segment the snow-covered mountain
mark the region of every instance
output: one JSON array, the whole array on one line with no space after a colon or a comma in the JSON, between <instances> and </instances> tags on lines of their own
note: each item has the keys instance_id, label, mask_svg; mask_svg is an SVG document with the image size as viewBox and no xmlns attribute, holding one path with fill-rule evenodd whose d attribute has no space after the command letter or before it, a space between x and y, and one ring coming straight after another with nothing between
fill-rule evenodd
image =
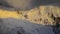
<instances>
[{"instance_id":1,"label":"snow-covered mountain","mask_svg":"<svg viewBox=\"0 0 60 34\"><path fill-rule=\"evenodd\" d=\"M0 0L0 34L60 34L60 1L58 0Z\"/></svg>"}]
</instances>

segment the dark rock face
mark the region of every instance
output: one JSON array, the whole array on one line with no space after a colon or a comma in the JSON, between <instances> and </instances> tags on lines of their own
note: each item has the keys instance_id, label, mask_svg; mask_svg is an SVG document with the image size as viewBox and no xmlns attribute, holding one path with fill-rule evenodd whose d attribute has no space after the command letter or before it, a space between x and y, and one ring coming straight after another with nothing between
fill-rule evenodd
<instances>
[{"instance_id":1,"label":"dark rock face","mask_svg":"<svg viewBox=\"0 0 60 34\"><path fill-rule=\"evenodd\" d=\"M56 18L52 13L51 17L54 21L55 23L56 24L52 26L53 31L55 34L59 34L60 32L60 17L57 16Z\"/></svg>"}]
</instances>

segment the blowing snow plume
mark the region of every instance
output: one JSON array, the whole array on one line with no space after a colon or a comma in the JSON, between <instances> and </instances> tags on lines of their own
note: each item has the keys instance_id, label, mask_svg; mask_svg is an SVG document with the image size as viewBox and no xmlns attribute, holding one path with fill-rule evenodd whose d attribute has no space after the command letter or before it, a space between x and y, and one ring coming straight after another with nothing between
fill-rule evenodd
<instances>
[{"instance_id":1,"label":"blowing snow plume","mask_svg":"<svg viewBox=\"0 0 60 34\"><path fill-rule=\"evenodd\" d=\"M23 10L29 10L35 8L35 7L39 7L41 5L55 5L59 6L59 2L60 4L59 0L0 0L0 5L4 7L16 9Z\"/></svg>"},{"instance_id":2,"label":"blowing snow plume","mask_svg":"<svg viewBox=\"0 0 60 34\"><path fill-rule=\"evenodd\" d=\"M31 3L32 5L32 0L0 0L0 5L7 8L12 8L22 10L27 10L32 8Z\"/></svg>"}]
</instances>

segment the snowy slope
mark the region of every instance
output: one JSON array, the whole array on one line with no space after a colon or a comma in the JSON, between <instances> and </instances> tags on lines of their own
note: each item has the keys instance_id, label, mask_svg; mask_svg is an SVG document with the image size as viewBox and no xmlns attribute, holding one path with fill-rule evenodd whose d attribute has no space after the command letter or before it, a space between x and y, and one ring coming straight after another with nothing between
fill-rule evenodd
<instances>
[{"instance_id":1,"label":"snowy slope","mask_svg":"<svg viewBox=\"0 0 60 34\"><path fill-rule=\"evenodd\" d=\"M20 20L11 18L7 18L5 19L1 19L0 22L2 21L1 25L0 29L1 28L0 30L2 30L0 33L5 34L20 34L18 33L25 34L54 34L53 30L52 32L52 27L50 26L46 26L38 24L35 24L31 22L24 20Z\"/></svg>"}]
</instances>

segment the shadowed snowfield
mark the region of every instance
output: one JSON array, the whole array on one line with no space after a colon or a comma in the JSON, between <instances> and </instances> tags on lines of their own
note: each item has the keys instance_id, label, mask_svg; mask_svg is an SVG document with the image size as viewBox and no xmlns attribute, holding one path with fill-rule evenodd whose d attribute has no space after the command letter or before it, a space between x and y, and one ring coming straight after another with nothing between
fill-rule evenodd
<instances>
[{"instance_id":1,"label":"shadowed snowfield","mask_svg":"<svg viewBox=\"0 0 60 34\"><path fill-rule=\"evenodd\" d=\"M20 34L18 33L25 34L54 34L54 33L51 26L46 26L38 24L35 24L31 22L24 20L19 20L11 18L8 18L4 19L0 19L1 24L0 22L1 26L0 24L0 34Z\"/></svg>"}]
</instances>

